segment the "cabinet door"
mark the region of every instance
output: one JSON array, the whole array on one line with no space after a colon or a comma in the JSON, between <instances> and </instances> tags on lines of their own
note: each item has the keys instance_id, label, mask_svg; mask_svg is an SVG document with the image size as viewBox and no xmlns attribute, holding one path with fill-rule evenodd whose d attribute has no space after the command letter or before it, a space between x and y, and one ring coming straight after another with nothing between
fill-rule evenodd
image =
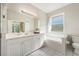
<instances>
[{"instance_id":1,"label":"cabinet door","mask_svg":"<svg viewBox=\"0 0 79 59\"><path fill-rule=\"evenodd\" d=\"M38 40L37 36L33 36L31 39L31 47L32 51L35 51L37 49L36 45L38 45L37 39Z\"/></svg>"},{"instance_id":2,"label":"cabinet door","mask_svg":"<svg viewBox=\"0 0 79 59\"><path fill-rule=\"evenodd\" d=\"M31 46L32 40L31 42L32 38L28 38L22 42L22 55L27 55L32 52L32 44Z\"/></svg>"},{"instance_id":3,"label":"cabinet door","mask_svg":"<svg viewBox=\"0 0 79 59\"><path fill-rule=\"evenodd\" d=\"M10 56L20 56L21 55L20 51L21 53L21 45L17 42L18 43L13 43L13 41L11 45L11 40L10 43L7 43L7 55Z\"/></svg>"},{"instance_id":4,"label":"cabinet door","mask_svg":"<svg viewBox=\"0 0 79 59\"><path fill-rule=\"evenodd\" d=\"M40 35L36 36L34 36L31 41L32 41L32 49L33 51L39 49L43 44L44 40L42 36Z\"/></svg>"},{"instance_id":5,"label":"cabinet door","mask_svg":"<svg viewBox=\"0 0 79 59\"><path fill-rule=\"evenodd\" d=\"M32 49L35 50L39 48L40 48L40 38L41 37L37 36L33 38L32 45Z\"/></svg>"},{"instance_id":6,"label":"cabinet door","mask_svg":"<svg viewBox=\"0 0 79 59\"><path fill-rule=\"evenodd\" d=\"M44 39L43 38L40 34L39 36L36 36L34 40L35 42L35 46L34 44L35 48L36 49L40 48L43 44Z\"/></svg>"}]
</instances>

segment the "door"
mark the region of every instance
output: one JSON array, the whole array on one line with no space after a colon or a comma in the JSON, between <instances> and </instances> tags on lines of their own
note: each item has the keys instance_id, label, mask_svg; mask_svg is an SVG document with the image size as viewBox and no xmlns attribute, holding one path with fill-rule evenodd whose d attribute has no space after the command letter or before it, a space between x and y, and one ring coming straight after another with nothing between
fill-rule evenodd
<instances>
[{"instance_id":1,"label":"door","mask_svg":"<svg viewBox=\"0 0 79 59\"><path fill-rule=\"evenodd\" d=\"M5 3L1 3L1 19L0 17L1 21L1 56L6 56L6 39L5 38L7 30L7 4Z\"/></svg>"}]
</instances>

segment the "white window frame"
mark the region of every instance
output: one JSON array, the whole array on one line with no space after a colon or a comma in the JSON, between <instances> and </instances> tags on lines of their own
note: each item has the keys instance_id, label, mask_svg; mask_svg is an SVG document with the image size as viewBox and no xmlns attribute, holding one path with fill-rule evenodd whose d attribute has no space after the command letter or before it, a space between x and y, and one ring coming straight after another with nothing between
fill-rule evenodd
<instances>
[{"instance_id":1,"label":"white window frame","mask_svg":"<svg viewBox=\"0 0 79 59\"><path fill-rule=\"evenodd\" d=\"M65 20L64 15L65 17L64 12L60 13L59 13L52 16L50 16L48 22L50 19L51 18L62 15L63 17L63 32L56 32L57 33L64 33L65 31ZM55 31L49 31L48 29L48 32L54 32L55 33ZM48 27L49 29L49 25L48 23Z\"/></svg>"}]
</instances>

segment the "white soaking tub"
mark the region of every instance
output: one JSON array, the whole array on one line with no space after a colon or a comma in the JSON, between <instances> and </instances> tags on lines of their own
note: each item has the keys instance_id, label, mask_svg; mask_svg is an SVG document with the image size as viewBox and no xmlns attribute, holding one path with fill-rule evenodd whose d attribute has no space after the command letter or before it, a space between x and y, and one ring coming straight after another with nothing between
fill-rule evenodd
<instances>
[{"instance_id":1,"label":"white soaking tub","mask_svg":"<svg viewBox=\"0 0 79 59\"><path fill-rule=\"evenodd\" d=\"M57 51L63 55L65 55L66 42L67 35L61 34L56 34L58 33L54 34L56 33L52 34L47 34L46 37L46 42L47 46Z\"/></svg>"}]
</instances>

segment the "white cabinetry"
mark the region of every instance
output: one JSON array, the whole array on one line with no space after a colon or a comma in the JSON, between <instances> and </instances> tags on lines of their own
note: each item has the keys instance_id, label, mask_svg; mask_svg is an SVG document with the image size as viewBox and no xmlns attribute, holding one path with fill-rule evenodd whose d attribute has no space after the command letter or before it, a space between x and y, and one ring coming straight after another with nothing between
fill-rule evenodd
<instances>
[{"instance_id":1,"label":"white cabinetry","mask_svg":"<svg viewBox=\"0 0 79 59\"><path fill-rule=\"evenodd\" d=\"M32 52L41 47L43 43L44 39L44 37L41 33L41 36L39 33L38 35L28 36L24 37L26 36L22 37L13 39L8 39L7 42L7 55L10 56L18 56L27 55Z\"/></svg>"},{"instance_id":2,"label":"white cabinetry","mask_svg":"<svg viewBox=\"0 0 79 59\"><path fill-rule=\"evenodd\" d=\"M26 55L32 52L32 38L29 38L25 40L22 42L22 55Z\"/></svg>"},{"instance_id":3,"label":"white cabinetry","mask_svg":"<svg viewBox=\"0 0 79 59\"><path fill-rule=\"evenodd\" d=\"M7 40L7 55L10 56L20 56L21 54L21 47L20 40L18 39L14 39L12 40Z\"/></svg>"},{"instance_id":4,"label":"white cabinetry","mask_svg":"<svg viewBox=\"0 0 79 59\"><path fill-rule=\"evenodd\" d=\"M44 36L40 35L36 37L35 38L32 44L32 46L34 42L34 49L36 49L40 48L43 44L44 40ZM41 37L41 38L40 39L40 37ZM38 40L37 41L37 39L38 39Z\"/></svg>"},{"instance_id":5,"label":"white cabinetry","mask_svg":"<svg viewBox=\"0 0 79 59\"><path fill-rule=\"evenodd\" d=\"M24 40L22 44L22 49L23 53L21 54L26 55L27 55L38 49L42 46L44 39L42 36L43 35L37 35L39 36L28 37L28 40Z\"/></svg>"}]
</instances>

